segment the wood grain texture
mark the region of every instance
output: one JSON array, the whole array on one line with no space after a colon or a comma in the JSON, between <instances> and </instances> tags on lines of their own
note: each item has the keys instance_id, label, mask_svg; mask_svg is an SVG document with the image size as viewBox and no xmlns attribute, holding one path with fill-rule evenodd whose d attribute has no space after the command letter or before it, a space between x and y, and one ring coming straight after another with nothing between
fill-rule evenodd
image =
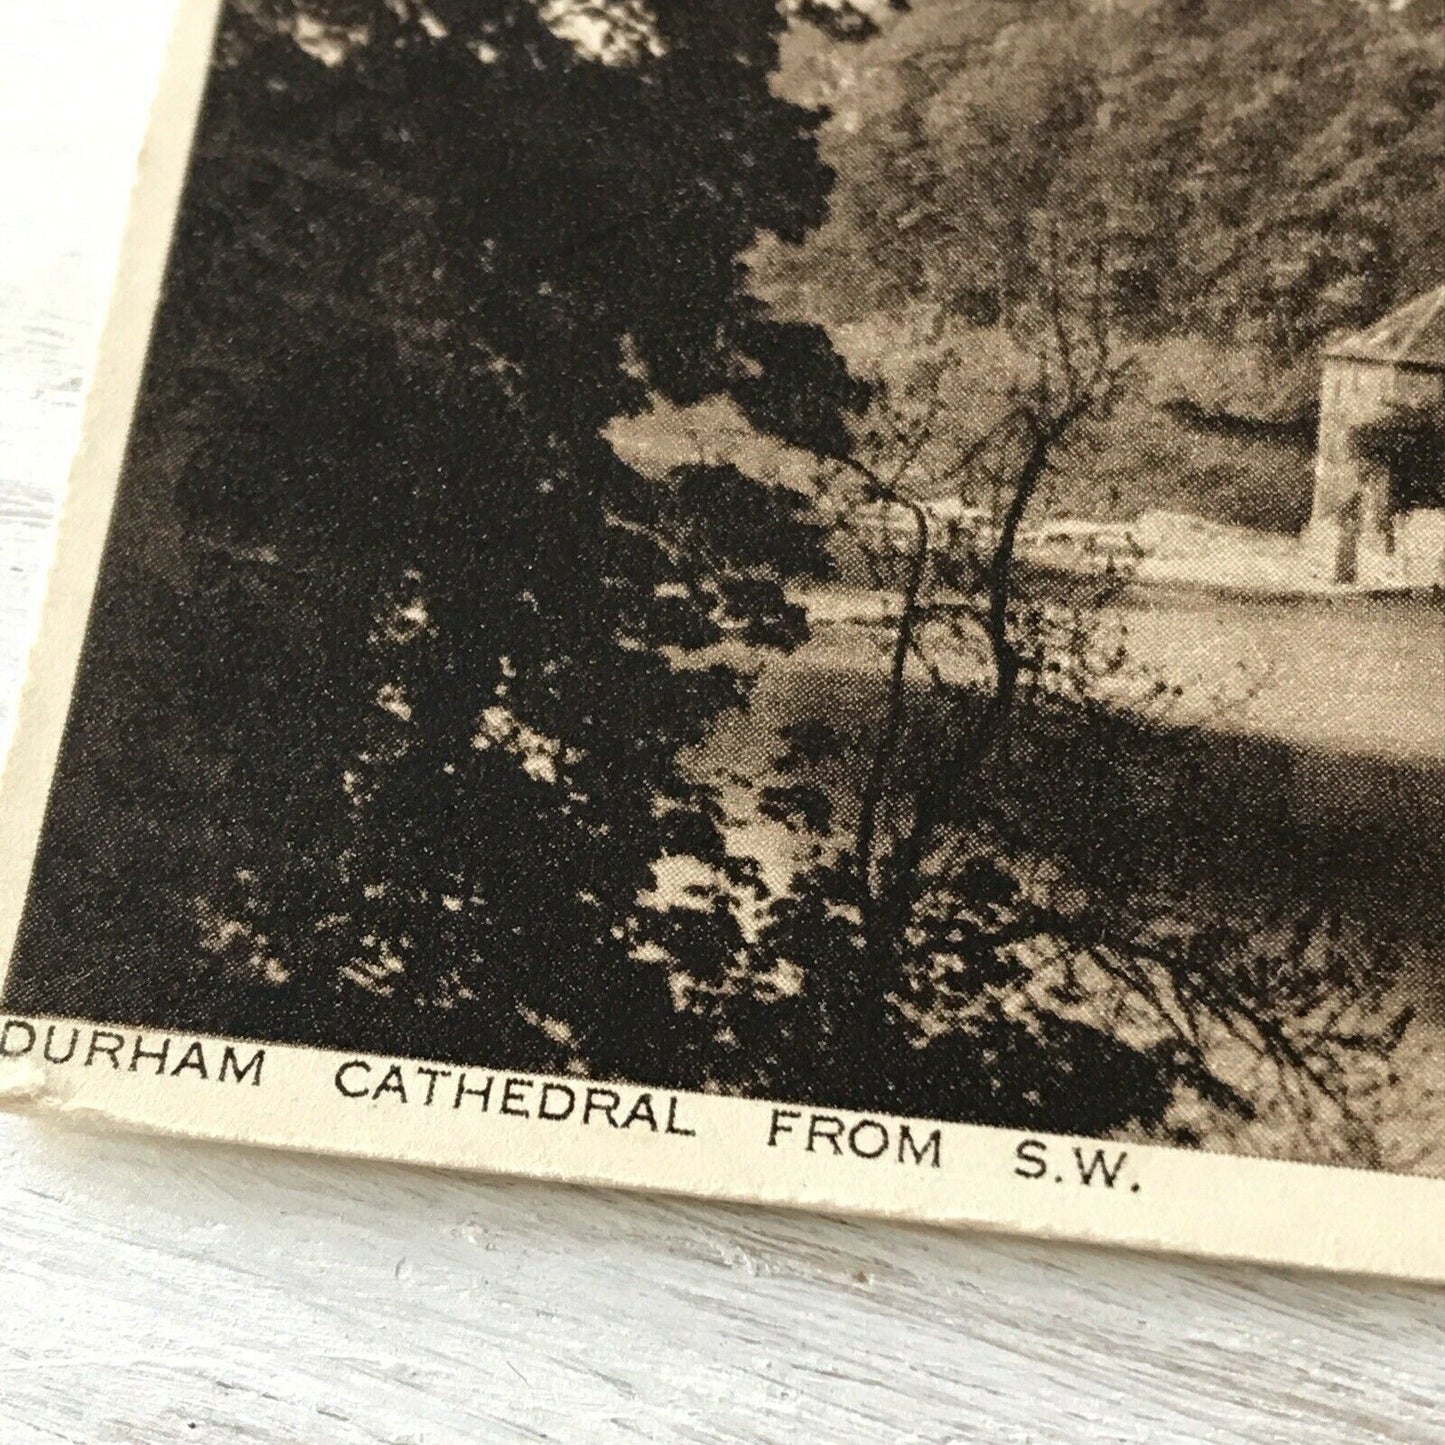
<instances>
[{"instance_id":1,"label":"wood grain texture","mask_svg":"<svg viewBox=\"0 0 1445 1445\"><path fill-rule=\"evenodd\" d=\"M1445 1440L1445 1292L808 1217L75 1131L0 1119L0 1235L5 1259L0 1327L0 1442L289 1442L615 1441ZM8 729L115 251L170 1L0 0L0 188L6 221L0 228L0 709Z\"/></svg>"}]
</instances>

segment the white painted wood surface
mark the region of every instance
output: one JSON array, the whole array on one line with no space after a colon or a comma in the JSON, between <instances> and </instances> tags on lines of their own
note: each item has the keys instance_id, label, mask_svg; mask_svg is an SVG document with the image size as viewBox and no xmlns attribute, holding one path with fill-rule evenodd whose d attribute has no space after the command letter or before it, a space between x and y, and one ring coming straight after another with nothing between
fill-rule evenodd
<instances>
[{"instance_id":1,"label":"white painted wood surface","mask_svg":"<svg viewBox=\"0 0 1445 1445\"><path fill-rule=\"evenodd\" d=\"M1445 1440L1445 1292L710 1206L73 1131L0 1118L0 1442L293 1441L297 1442L620 1441ZM0 705L7 728L51 536L170 0L0 0Z\"/></svg>"}]
</instances>

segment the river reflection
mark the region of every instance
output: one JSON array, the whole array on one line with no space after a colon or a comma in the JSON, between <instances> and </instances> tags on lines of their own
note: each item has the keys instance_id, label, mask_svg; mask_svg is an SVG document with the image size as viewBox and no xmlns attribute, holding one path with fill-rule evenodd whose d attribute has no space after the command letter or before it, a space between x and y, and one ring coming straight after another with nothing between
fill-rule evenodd
<instances>
[{"instance_id":1,"label":"river reflection","mask_svg":"<svg viewBox=\"0 0 1445 1445\"><path fill-rule=\"evenodd\" d=\"M1209 909L1333 908L1405 943L1422 959L1445 958L1445 611L1429 600L1352 598L1261 601L1221 598L1194 590L1140 589L1118 601L1100 624L1123 637L1136 692L1147 693L1138 676L1157 676L1182 690L1167 708L1122 709L1123 722L1102 739L1096 723L1067 724L1036 751L1038 766L1020 771L1018 807L1041 844L1131 888L1175 887ZM791 656L771 655L763 664L749 709L731 715L700 752L699 767L717 777L765 777L782 726L806 717L825 718L861 736L877 723L890 631L875 621L888 598L841 590L812 599L814 638ZM732 846L759 859L771 886L786 890L798 840L752 813L738 789L728 785L729 809L738 820ZM959 650L941 660L951 681L981 675L982 663ZM926 713L927 686L917 671L917 707Z\"/></svg>"}]
</instances>

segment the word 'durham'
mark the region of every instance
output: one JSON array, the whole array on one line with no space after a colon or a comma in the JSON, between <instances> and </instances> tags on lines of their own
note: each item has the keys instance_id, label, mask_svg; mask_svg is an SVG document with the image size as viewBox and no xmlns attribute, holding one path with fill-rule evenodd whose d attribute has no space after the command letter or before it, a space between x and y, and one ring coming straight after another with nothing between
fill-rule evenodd
<instances>
[{"instance_id":1,"label":"word 'durham'","mask_svg":"<svg viewBox=\"0 0 1445 1445\"><path fill-rule=\"evenodd\" d=\"M40 1024L21 1019L9 1019L0 1028L0 1059L32 1058L46 1064L247 1084L260 1087L266 1049L164 1035L156 1036L65 1024Z\"/></svg>"}]
</instances>

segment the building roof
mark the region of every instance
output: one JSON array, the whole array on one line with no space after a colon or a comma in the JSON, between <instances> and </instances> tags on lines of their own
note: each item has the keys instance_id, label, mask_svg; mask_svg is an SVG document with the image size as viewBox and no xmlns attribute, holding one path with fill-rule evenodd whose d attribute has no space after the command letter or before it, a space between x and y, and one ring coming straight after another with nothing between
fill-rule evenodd
<instances>
[{"instance_id":1,"label":"building roof","mask_svg":"<svg viewBox=\"0 0 1445 1445\"><path fill-rule=\"evenodd\" d=\"M1440 285L1404 304L1362 330L1334 339L1325 350L1325 356L1445 371L1445 285Z\"/></svg>"}]
</instances>

